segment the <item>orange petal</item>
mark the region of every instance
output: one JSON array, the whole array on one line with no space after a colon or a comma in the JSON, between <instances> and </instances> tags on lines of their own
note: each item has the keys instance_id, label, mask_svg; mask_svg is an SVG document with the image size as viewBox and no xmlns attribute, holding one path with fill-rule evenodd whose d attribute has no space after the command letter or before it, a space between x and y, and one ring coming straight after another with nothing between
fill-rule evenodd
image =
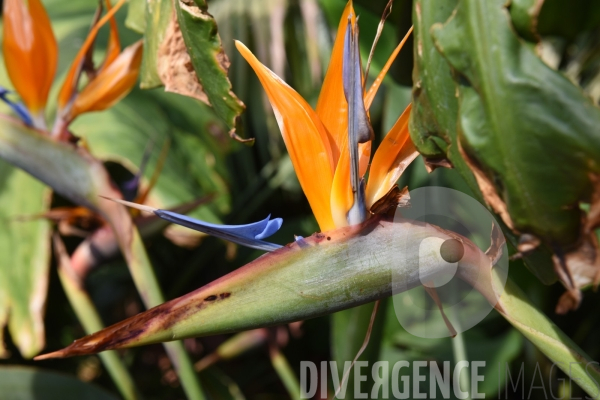
<instances>
[{"instance_id":1,"label":"orange petal","mask_svg":"<svg viewBox=\"0 0 600 400\"><path fill-rule=\"evenodd\" d=\"M412 32L414 27L411 27L403 39L394 50L388 59L386 63L369 89L365 97L365 107L368 111L382 82L394 61L397 56Z\"/></svg>"},{"instance_id":2,"label":"orange petal","mask_svg":"<svg viewBox=\"0 0 600 400\"><path fill-rule=\"evenodd\" d=\"M16 90L31 113L35 116L42 115L43 121L43 112L56 70L58 52L57 45L48 16L40 0L5 0L3 8L3 54L8 74Z\"/></svg>"},{"instance_id":3,"label":"orange petal","mask_svg":"<svg viewBox=\"0 0 600 400\"><path fill-rule=\"evenodd\" d=\"M330 203L332 217L336 228L348 226L347 215L354 203L354 198L351 183L350 160L350 153L348 147L348 140L346 140L340 149L340 155L334 176L331 190Z\"/></svg>"},{"instance_id":4,"label":"orange petal","mask_svg":"<svg viewBox=\"0 0 600 400\"><path fill-rule=\"evenodd\" d=\"M119 0L119 2L106 13L92 28L70 67L69 71L58 96L59 111L65 108L71 100L76 91L77 79L81 70L85 56L90 47L93 43L100 28L113 17L120 7L125 4L126 0Z\"/></svg>"},{"instance_id":5,"label":"orange petal","mask_svg":"<svg viewBox=\"0 0 600 400\"><path fill-rule=\"evenodd\" d=\"M349 15L352 15L352 25L355 26L355 13L352 4L352 0L349 0L341 17L329 64L317 103L316 112L319 117L333 138L336 144L338 149L341 149L343 141L347 141L348 107L343 90L343 63L344 39Z\"/></svg>"},{"instance_id":6,"label":"orange petal","mask_svg":"<svg viewBox=\"0 0 600 400\"><path fill-rule=\"evenodd\" d=\"M101 69L108 67L119 55L121 51L121 47L119 37L117 24L114 14L110 19L110 30L109 39L106 51L106 56L103 64ZM108 13L112 9L111 0L106 0L106 8Z\"/></svg>"},{"instance_id":7,"label":"orange petal","mask_svg":"<svg viewBox=\"0 0 600 400\"><path fill-rule=\"evenodd\" d=\"M367 170L369 164L371 152L372 144L372 140L364 143L359 143L358 147L359 157L359 176L362 177L364 176Z\"/></svg>"},{"instance_id":8,"label":"orange petal","mask_svg":"<svg viewBox=\"0 0 600 400\"><path fill-rule=\"evenodd\" d=\"M84 112L105 110L110 107L120 100L131 90L137 79L142 58L142 52L143 46L141 40L126 48L109 66L100 71L100 72L76 97L73 103L69 116L72 119Z\"/></svg>"},{"instance_id":9,"label":"orange petal","mask_svg":"<svg viewBox=\"0 0 600 400\"><path fill-rule=\"evenodd\" d=\"M367 208L369 208L392 188L408 165L415 159L418 153L409 135L408 124L412 106L410 103L397 121L388 133L375 153L369 174L366 190L366 200Z\"/></svg>"},{"instance_id":10,"label":"orange petal","mask_svg":"<svg viewBox=\"0 0 600 400\"><path fill-rule=\"evenodd\" d=\"M348 226L347 215L354 203L352 189L350 182L350 156L347 144L347 140L341 145L343 146L340 150L340 157L336 169L333 180L330 200L332 217L336 227L337 228ZM370 158L372 141L358 144L359 162L359 176L363 177L367 170Z\"/></svg>"},{"instance_id":11,"label":"orange petal","mask_svg":"<svg viewBox=\"0 0 600 400\"><path fill-rule=\"evenodd\" d=\"M270 70L260 63L247 47L237 40L236 45L238 50L255 71L271 103L287 149L302 188L307 198L320 227L324 231L334 228L330 207L330 195L334 166L331 147L331 137L315 112L301 96Z\"/></svg>"}]
</instances>

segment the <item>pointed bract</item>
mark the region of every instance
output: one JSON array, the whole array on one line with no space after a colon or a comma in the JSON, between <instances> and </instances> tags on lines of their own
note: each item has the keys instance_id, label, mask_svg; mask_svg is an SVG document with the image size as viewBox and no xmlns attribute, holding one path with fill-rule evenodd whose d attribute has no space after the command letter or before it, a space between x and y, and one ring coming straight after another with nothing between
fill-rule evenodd
<instances>
[{"instance_id":1,"label":"pointed bract","mask_svg":"<svg viewBox=\"0 0 600 400\"><path fill-rule=\"evenodd\" d=\"M403 147L409 132L403 120L398 122L387 136L389 140L395 137L402 141L399 148L389 145L383 146L382 153L376 157L374 179L370 177L365 189L364 177L369 165L373 134L368 115L368 110L384 78L402 47L412 32L412 28L393 52L369 90L363 97L364 78L358 48L358 28L351 0L349 0L342 15L329 66L318 101L315 113L302 97L271 71L262 65L243 44L236 42L239 51L255 70L270 100L298 178L322 230L327 230L360 222L365 217L363 202L370 207L376 200L389 191L404 169L417 155L410 141ZM352 39L352 47L345 49L346 35ZM326 168L328 159L332 169ZM354 111L350 112L349 101ZM353 138L349 143L349 132ZM408 119L409 112L404 118Z\"/></svg>"}]
</instances>

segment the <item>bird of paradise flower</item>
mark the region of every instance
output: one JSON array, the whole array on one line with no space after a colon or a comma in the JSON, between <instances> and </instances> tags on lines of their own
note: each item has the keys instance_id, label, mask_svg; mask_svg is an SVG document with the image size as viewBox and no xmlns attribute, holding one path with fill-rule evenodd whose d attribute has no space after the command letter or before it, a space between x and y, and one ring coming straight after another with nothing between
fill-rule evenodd
<instances>
[{"instance_id":1,"label":"bird of paradise flower","mask_svg":"<svg viewBox=\"0 0 600 400\"><path fill-rule=\"evenodd\" d=\"M258 61L248 48L237 40L236 47L255 71L266 92L272 106L286 146L299 181L322 231L326 231L360 223L375 213L379 201L391 202L391 208L395 208L393 202L398 199L396 183L402 173L418 154L409 136L408 125L412 105L407 107L387 134L375 153L369 169L372 142L374 138L368 111L383 80L411 32L412 27L395 49L367 92L363 86L366 81L360 59L358 44L359 29L351 0L347 3L341 18L329 66L315 110L293 89L274 73ZM278 231L282 222L279 218L269 222L269 217L255 226L236 226L233 231L218 231L204 223L175 213L136 204L120 200L115 200L125 205L153 213L161 218L251 247L271 252L282 246L260 240ZM368 181L364 178L369 168Z\"/></svg>"},{"instance_id":2,"label":"bird of paradise flower","mask_svg":"<svg viewBox=\"0 0 600 400\"><path fill-rule=\"evenodd\" d=\"M410 31L392 53L387 62L369 89L364 91L365 78L361 65L358 47L358 37L359 31L352 1L349 0L342 15L330 62L315 110L293 89L266 67L240 41L236 42L237 48L255 71L270 101L296 173L321 230L325 231L362 222L370 215L374 205L396 186L396 182L406 167L418 154L409 136L408 127L411 105L407 107L388 133L375 153L369 169L368 181L365 177L369 164L373 137L368 111L385 76L409 35Z\"/></svg>"},{"instance_id":3,"label":"bird of paradise flower","mask_svg":"<svg viewBox=\"0 0 600 400\"><path fill-rule=\"evenodd\" d=\"M329 288L323 291L323 297L308 295L302 291L289 290L289 282L297 276L302 284L337 287L337 285L321 285L326 279L311 274L313 266L321 269L324 246L346 246L349 239L366 240L367 235L357 235L369 224L357 225L375 214L387 214L378 218L372 218L369 223L390 227L388 211L394 211L401 194L396 182L406 167L418 154L409 136L408 125L411 109L410 104L387 134L374 156L368 172L373 135L368 110L385 76L412 30L395 49L369 89L364 88L364 74L359 56L357 19L350 0L345 9L340 22L331 60L315 110L292 88L258 61L242 43L236 41L236 46L258 75L272 105L284 140L300 182L322 231L329 231L326 235L317 234L284 247L261 240L279 229L280 221L266 219L257 223L255 229L249 229L250 225L234 227L230 230L212 230L211 234L251 247L275 253L263 257L189 294L79 340L65 349L37 357L38 360L79 355L182 337L191 337L216 333L225 327L230 331L273 325L275 321L288 322L340 310L329 301L336 296ZM197 221L175 213L120 200L115 201L152 213L163 219L199 230ZM277 303L272 312L258 305L264 298L262 288L281 287L289 304L282 307L279 298L274 302L272 297L263 303L267 308ZM377 299L364 341L351 365L356 361L367 345L379 303ZM211 317L201 316L202 322L190 322L200 314L223 305L236 313L219 312ZM389 270L373 268L373 272L385 274L385 285L389 284ZM352 305L359 305L368 298L357 296ZM346 267L344 260L336 264L337 272ZM261 288L253 292L245 289L255 284ZM231 305L232 301L245 307L242 311ZM223 323L220 317L236 319ZM306 252L309 262L298 254ZM238 316L249 311L248 319ZM347 380L349 368L341 379ZM129 333L138 326L135 336Z\"/></svg>"},{"instance_id":4,"label":"bird of paradise flower","mask_svg":"<svg viewBox=\"0 0 600 400\"><path fill-rule=\"evenodd\" d=\"M24 123L52 136L60 140L67 140L73 137L68 133L68 125L78 116L86 112L103 110L112 106L128 93L136 82L141 62L142 50L142 40L124 49L121 48L118 30L114 15L126 0L121 0L112 8L110 0L106 0L107 13L95 23L73 61L57 98L58 107L52 131L47 129L45 109L57 66L58 48L49 18L40 0L5 0L3 8L3 50L8 75L23 104L9 99L7 90L2 91L2 99L9 104ZM100 28L110 21L110 36L103 63L97 68L90 67L88 58ZM82 89L78 90L82 72L87 72L88 82Z\"/></svg>"}]
</instances>

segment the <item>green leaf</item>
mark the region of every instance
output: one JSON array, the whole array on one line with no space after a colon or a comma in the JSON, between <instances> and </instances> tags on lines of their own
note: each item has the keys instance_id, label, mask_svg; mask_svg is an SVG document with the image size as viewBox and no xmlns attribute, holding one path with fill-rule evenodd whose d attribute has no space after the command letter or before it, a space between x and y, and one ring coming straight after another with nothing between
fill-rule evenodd
<instances>
[{"instance_id":1,"label":"green leaf","mask_svg":"<svg viewBox=\"0 0 600 400\"><path fill-rule=\"evenodd\" d=\"M244 105L231 90L231 84L227 76L229 62L223 50L214 18L208 13L206 3L201 0L197 0L196 4L179 0L175 2L178 22L197 77L212 106L218 115L223 119L230 130L237 128L238 118L244 110Z\"/></svg>"},{"instance_id":2,"label":"green leaf","mask_svg":"<svg viewBox=\"0 0 600 400\"><path fill-rule=\"evenodd\" d=\"M53 372L41 369L35 368L16 366L0 366L0 390L3 400L33 400L42 398L46 400L78 400L82 399L91 400L117 400L116 396L92 384L83 382L72 376L61 373Z\"/></svg>"},{"instance_id":3,"label":"green leaf","mask_svg":"<svg viewBox=\"0 0 600 400\"><path fill-rule=\"evenodd\" d=\"M434 0L415 0L413 10L414 32L415 36L413 82L413 107L409 123L411 138L427 163L447 159L460 174L469 187L472 193L480 202L484 203L484 199L473 173L459 152L457 141L457 130L459 107L456 95L456 83L449 64L435 46L431 32L432 26L446 21L452 14L458 2L454 0L441 3ZM548 252L541 254L536 253L526 258L527 265L538 278L547 285L557 280ZM516 248L518 240L510 230L502 227L507 238Z\"/></svg>"},{"instance_id":4,"label":"green leaf","mask_svg":"<svg viewBox=\"0 0 600 400\"><path fill-rule=\"evenodd\" d=\"M512 0L510 7L510 14L514 28L522 37L530 41L535 42L538 38L538 34L537 30L538 26L538 17L544 1L528 0Z\"/></svg>"},{"instance_id":5,"label":"green leaf","mask_svg":"<svg viewBox=\"0 0 600 400\"><path fill-rule=\"evenodd\" d=\"M126 27L135 31L139 33L144 33L146 28L146 17L145 19L146 1L144 0L130 0L128 5L128 9L127 16L125 22Z\"/></svg>"},{"instance_id":6,"label":"green leaf","mask_svg":"<svg viewBox=\"0 0 600 400\"><path fill-rule=\"evenodd\" d=\"M165 38L165 35L173 14L173 6L171 0L159 0L155 1L143 1L145 12L144 35L144 50L141 70L140 73L140 87L144 89L148 89L157 87L163 84L158 71L159 53L159 49Z\"/></svg>"},{"instance_id":7,"label":"green leaf","mask_svg":"<svg viewBox=\"0 0 600 400\"><path fill-rule=\"evenodd\" d=\"M598 396L598 382L600 382L600 369L597 362L593 362L583 350L547 317L533 305L522 290L509 278L506 283L504 292L500 298L497 309L507 320L574 381L591 396Z\"/></svg>"},{"instance_id":8,"label":"green leaf","mask_svg":"<svg viewBox=\"0 0 600 400\"><path fill-rule=\"evenodd\" d=\"M25 173L0 160L0 235L0 308L0 357L5 353L2 333L7 324L13 341L19 349L23 357L30 358L39 353L45 344L44 315L48 282L49 263L50 259L49 242L50 225L45 219L19 219L23 217L34 217L47 211L50 199L49 192L44 185Z\"/></svg>"},{"instance_id":9,"label":"green leaf","mask_svg":"<svg viewBox=\"0 0 600 400\"><path fill-rule=\"evenodd\" d=\"M452 71L447 61L434 45L431 33L433 27L447 20L451 15L458 2L443 3L427 0L415 0L413 19L415 23L415 58L413 100L413 110L410 121L411 135L419 151L428 159L434 160L447 158L468 184L476 198L483 202L482 194L471 170L464 160L458 149L457 132L459 125L459 105L457 94L459 89L468 87L464 75L456 71ZM545 284L551 284L558 279L552 264L551 251L545 246L540 246L539 251L525 255L526 266ZM540 140L535 151L521 143L516 133L503 136L498 132L498 140L504 141L511 136L515 141L511 145L520 155L522 164L519 170L530 169L525 164L529 161L536 164L536 157L553 157ZM518 243L518 238L508 227L503 226L504 233L514 249ZM489 153L493 153L491 160L500 158L499 147L488 142ZM552 171L552 166L548 167L537 165L535 171L549 171L548 175L555 173L568 179L559 171ZM544 202L549 196L553 197L555 186L543 194L539 193L537 201ZM526 13L529 7L524 0L515 2L514 7ZM459 53L473 58L475 51L469 43L470 53L465 52ZM505 16L504 30L507 34L511 29ZM516 115L510 109L506 108L502 115ZM508 164L514 164L513 158L504 160ZM505 107L514 106L510 101L505 101ZM531 115L539 115L543 113L533 110ZM506 93L514 93L513 89L506 88ZM562 96L557 89L553 96ZM530 193L530 189L524 189L523 194ZM538 103L532 102L528 106L533 107ZM547 113L548 118L553 118L551 113ZM495 107L492 111L500 113ZM521 48L528 46L522 43ZM507 118L514 121L518 118ZM476 134L484 135L483 131ZM447 40L457 40L455 37ZM553 182L554 175L549 180ZM514 37L513 42L519 40Z\"/></svg>"},{"instance_id":10,"label":"green leaf","mask_svg":"<svg viewBox=\"0 0 600 400\"><path fill-rule=\"evenodd\" d=\"M491 182L505 205L515 230L533 234L554 246L570 246L578 241L581 228L582 211L575 204L590 198L592 187L589 174L600 172L600 135L597 128L600 124L600 112L578 88L562 75L545 65L530 47L521 42L512 29L504 1L461 0L452 17L444 26L436 25L432 31L437 47L450 63L457 77L459 101L459 135L462 146Z\"/></svg>"},{"instance_id":11,"label":"green leaf","mask_svg":"<svg viewBox=\"0 0 600 400\"><path fill-rule=\"evenodd\" d=\"M479 195L479 189L472 173L460 155L456 146L458 106L455 85L448 63L437 50L434 45L430 30L434 24L445 21L451 14L458 0L440 2L435 0L415 0L413 9L414 33L415 37L414 56L415 63L413 71L413 106L410 121L410 129L411 137L418 150L427 160L436 161L442 159L449 159L453 165L467 182L474 194Z\"/></svg>"}]
</instances>

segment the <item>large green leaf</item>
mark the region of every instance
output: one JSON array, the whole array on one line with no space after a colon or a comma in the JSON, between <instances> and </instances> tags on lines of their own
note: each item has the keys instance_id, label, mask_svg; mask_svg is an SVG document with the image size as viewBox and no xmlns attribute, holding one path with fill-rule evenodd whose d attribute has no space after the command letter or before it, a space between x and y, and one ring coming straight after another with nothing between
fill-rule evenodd
<instances>
[{"instance_id":1,"label":"large green leaf","mask_svg":"<svg viewBox=\"0 0 600 400\"><path fill-rule=\"evenodd\" d=\"M518 99L509 98L525 91L525 85L516 88L527 79L510 81L510 76L532 74L532 71L518 71L525 64L516 62L507 66L509 55L501 56L503 65L487 59L487 64L480 64L482 55L472 45L470 39L447 32L443 38L454 43L455 57L465 62L480 74L492 74L490 64L496 68L492 79L503 73L507 81L505 87L498 81L493 87L500 92L489 93L480 100L481 107L490 107L490 112L496 114L497 120L506 123L510 121L519 125L507 134L498 130L494 134L478 129L472 129L471 139L460 136L463 144L472 139L478 146L474 152L478 157L477 161L496 163L496 170L501 169L501 175L492 175L492 181L498 183L498 191L501 196L512 196L507 203L514 208L518 206L514 198L522 202L533 201L546 206L537 210L538 214L529 216L525 211L525 218L534 222L536 232L543 230L551 221L542 216L550 208L558 213L564 212L579 215L576 207L561 208L556 204L559 197L554 192L564 193L568 191L568 187L558 185L555 178L569 180L569 175L553 165L553 154L540 135L545 135L551 146L558 146L552 132L533 121L544 113L537 109L545 102L559 101L562 97L561 88L552 86L538 77L528 83L530 87L553 91L552 94L536 93L544 99L539 103L524 95L520 97L520 101L528 103L523 106L516 106ZM411 135L419 151L429 160L449 159L480 201L484 200L471 168L466 164L459 150L457 139L457 129L462 129L465 113L464 106L459 111L459 102L464 96L457 98L457 94L473 89L462 71L453 70L444 57L436 47L431 33L434 26L438 28L451 16L458 2L442 3L426 0L414 0L415 42L415 58L413 100L413 112L411 116ZM558 74L548 68L528 49L529 45L520 42L512 30L506 9L498 4L496 11L503 13L503 18L486 14L486 18L493 18L495 27L511 38L512 47L506 45L503 50L512 54L513 59L521 59L520 53L528 54L527 60L557 79L594 114L596 111L577 89ZM548 245L541 245L538 250L525 256L526 266L545 284L553 283L557 278ZM526 32L537 16L537 11L531 1L521 0L515 2L511 10L515 15L516 27ZM527 176L527 182L521 182L522 191L514 186L505 188L504 178L509 179L506 174ZM505 234L510 244L516 247L518 243L518 236L504 225ZM483 41L484 36L471 32L486 50L492 48L489 41ZM503 110L496 105L488 106L495 98L502 102ZM551 111L545 114L548 121L556 119ZM484 25L480 27L490 37L490 27ZM566 140L571 134L563 129L561 134ZM484 156L478 149L485 145L487 151ZM520 125L521 119L529 119L530 124ZM528 182L535 181L537 187L528 187ZM515 107L522 115L518 116L510 107ZM531 194L540 187L545 187L544 191ZM567 125L557 122L558 130ZM495 35L488 39L499 40L500 35ZM479 90L471 90L471 93L484 93ZM486 139L476 141L473 136ZM494 44L493 48L500 48L500 44ZM560 152L568 151L564 145ZM575 101L570 104L577 108ZM458 27L466 30L466 25Z\"/></svg>"},{"instance_id":2,"label":"large green leaf","mask_svg":"<svg viewBox=\"0 0 600 400\"><path fill-rule=\"evenodd\" d=\"M82 399L91 400L117 400L116 396L94 385L80 381L75 377L60 373L35 368L16 366L0 366L0 392L3 400L33 400L37 399L54 400L78 400Z\"/></svg>"},{"instance_id":3,"label":"large green leaf","mask_svg":"<svg viewBox=\"0 0 600 400\"><path fill-rule=\"evenodd\" d=\"M440 2L433 0L416 0L414 3L413 20L415 24L415 47L413 77L413 105L410 122L410 131L412 139L420 153L430 162L436 162L448 158L452 164L461 174L475 194L480 194L474 176L460 156L456 144L456 132L458 109L458 104L455 93L455 84L448 63L440 54L435 47L430 32L431 27L435 24L446 20L452 13L458 0Z\"/></svg>"},{"instance_id":4,"label":"large green leaf","mask_svg":"<svg viewBox=\"0 0 600 400\"><path fill-rule=\"evenodd\" d=\"M433 28L433 34L437 47L453 67L458 84L460 141L465 150L486 176L505 205L510 221L503 215L505 222L512 223L516 231L532 233L555 246L570 246L578 241L581 228L582 213L577 204L590 198L592 187L589 174L600 172L600 134L597 128L600 124L600 111L585 97L580 89L559 73L546 66L530 47L520 42L514 31L504 1L461 0L452 17L444 26L438 25Z\"/></svg>"},{"instance_id":5,"label":"large green leaf","mask_svg":"<svg viewBox=\"0 0 600 400\"><path fill-rule=\"evenodd\" d=\"M7 324L13 341L17 346L24 357L29 358L39 353L45 343L45 334L43 321L48 283L48 271L50 258L49 243L50 226L48 222L42 219L19 219L23 217L31 217L45 212L49 205L49 190L41 183L22 171L0 160L0 256L0 356L6 352L3 346L2 333Z\"/></svg>"}]
</instances>

